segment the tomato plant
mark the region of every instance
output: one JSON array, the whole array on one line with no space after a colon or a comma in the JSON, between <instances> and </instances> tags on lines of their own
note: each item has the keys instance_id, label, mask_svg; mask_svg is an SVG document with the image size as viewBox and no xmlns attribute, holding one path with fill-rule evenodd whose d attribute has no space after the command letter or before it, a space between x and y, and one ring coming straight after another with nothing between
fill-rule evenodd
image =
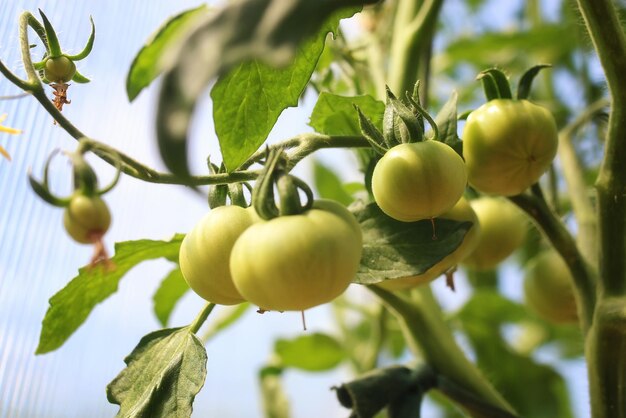
<instances>
[{"instance_id":1,"label":"tomato plant","mask_svg":"<svg viewBox=\"0 0 626 418\"><path fill-rule=\"evenodd\" d=\"M578 320L577 307L572 285L572 278L567 266L558 253L551 250L542 252L527 263L524 281L525 300L529 307L546 320L558 323L576 322Z\"/></svg>"},{"instance_id":2,"label":"tomato plant","mask_svg":"<svg viewBox=\"0 0 626 418\"><path fill-rule=\"evenodd\" d=\"M414 143L398 145L388 151L377 163L372 176L372 192L376 202L386 214L396 219L409 222L436 217L451 209L463 194L467 181L466 169L462 159L452 148L445 144L435 141L425 141Z\"/></svg>"},{"instance_id":3,"label":"tomato plant","mask_svg":"<svg viewBox=\"0 0 626 418\"><path fill-rule=\"evenodd\" d=\"M266 417L287 418L293 414L286 396L298 399L300 390L283 391L288 370L311 373L341 368L341 377L332 374L334 393L321 404L348 407L357 418L412 416L441 416L569 418L586 411L583 396L572 400L562 360L585 363L590 411L592 418L626 418L626 372L621 365L626 357L626 127L626 62L625 5L609 0L498 2L458 2L412 0L243 0L185 10L166 20L146 42L130 35L118 43L109 28L141 28L153 20L126 7L108 7L123 14L113 19L99 3L90 5L108 34L95 44L95 23L82 51L72 55L73 41L56 35L88 32L85 14L55 12L54 23L43 13L22 12L4 44L0 65L0 106L11 106L12 128L0 128L0 134L22 132L25 141L10 141L12 161L1 159L2 229L1 278L0 304L11 321L46 306L36 353L45 354L63 347L70 337L85 356L115 353L119 327L103 327L88 335L90 312L138 276L154 277L153 313L162 328L142 337L113 381L107 369L106 399L83 396L91 415L102 415L107 399L122 416L180 417L220 414L255 416L255 403L244 400L255 389L240 383L234 413L221 404L228 396L210 397L194 405L197 394L223 393L246 367L222 371L214 366L254 364ZM75 242L95 244L93 260L49 299L37 293L57 270L24 264L24 258L45 264L59 249L46 247L39 257L12 257L14 240L46 246L47 240L27 240L33 233L50 238L61 222L30 222L35 198L64 209L63 225ZM0 410L32 416L68 413L66 398L36 399L25 391L32 376L49 376L37 364L20 365L33 330L24 322L2 328L1 341L10 341L0 359L0 386L18 391L0 399ZM128 99L154 99L154 129L129 129L146 125L142 102L120 103L113 89L103 97L79 71L80 60L101 86L122 86L118 70L129 68L125 83ZM291 329L294 337L276 336L269 326L317 305L322 319L309 330ZM115 309L134 331L155 323L141 320L147 286L143 282L132 302ZM73 174L64 187L52 182L63 170L49 170L53 155L68 156ZM236 322L232 334L251 349L243 355L212 338ZM180 231L164 239L142 238L132 213L159 231ZM153 140L163 164L155 169L136 143ZM68 373L53 380L78 386L87 387L80 374ZM102 235L122 237L109 261ZM62 113L71 84L82 104ZM306 128L284 110L310 111ZM284 315L244 315L251 304ZM101 195L115 189L121 198L109 209ZM49 155L39 181L26 169L44 160ZM457 289L428 283L443 273ZM206 217L192 226L192 199ZM59 136L76 139L76 150L55 143ZM32 192L20 189L19 176L27 172ZM117 174L107 187L97 185L113 168ZM159 259L149 274L135 265ZM41 124L41 112L21 105L39 104L48 114ZM212 121L202 110L210 91ZM67 198L54 195L56 188L73 191ZM93 350L99 338L105 338L106 350ZM18 13L13 1L2 18ZM425 407L422 400L434 390L437 394ZM154 3L151 14L170 6ZM118 188L119 177L133 178ZM523 288L529 309L520 303ZM334 415L314 409L313 416Z\"/></svg>"},{"instance_id":4,"label":"tomato plant","mask_svg":"<svg viewBox=\"0 0 626 418\"><path fill-rule=\"evenodd\" d=\"M208 301L218 304L230 305L240 303L245 300L234 286L228 261L233 247L239 236L259 219L253 208L244 209L238 206L221 206L210 211L185 237L181 245L179 261L181 271L187 283L200 296Z\"/></svg>"},{"instance_id":5,"label":"tomato plant","mask_svg":"<svg viewBox=\"0 0 626 418\"><path fill-rule=\"evenodd\" d=\"M552 115L547 109L525 100L495 99L484 104L469 115L463 133L463 154L467 167L469 183L482 192L507 196L518 195L535 183L547 171L556 154L558 142L556 124Z\"/></svg>"},{"instance_id":6,"label":"tomato plant","mask_svg":"<svg viewBox=\"0 0 626 418\"><path fill-rule=\"evenodd\" d=\"M362 241L360 229L350 213L344 207L332 202L313 203L313 208L300 215L285 216L254 224L243 232L234 245L230 259L230 267L235 286L245 299L257 305L262 309L280 311L292 310L301 311L331 301L345 291L355 275L359 265Z\"/></svg>"}]
</instances>

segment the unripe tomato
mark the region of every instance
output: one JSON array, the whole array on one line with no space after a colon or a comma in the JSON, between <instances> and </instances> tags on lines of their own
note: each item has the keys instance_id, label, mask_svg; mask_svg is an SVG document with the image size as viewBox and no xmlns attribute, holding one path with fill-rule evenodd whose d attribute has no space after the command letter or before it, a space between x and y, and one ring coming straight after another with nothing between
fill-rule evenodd
<instances>
[{"instance_id":1,"label":"unripe tomato","mask_svg":"<svg viewBox=\"0 0 626 418\"><path fill-rule=\"evenodd\" d=\"M260 219L252 207L245 209L238 206L220 206L210 211L200 221L184 238L180 248L179 261L181 271L190 288L207 301L224 305L233 305L245 301L233 284L229 263L232 248L240 235L254 223Z\"/></svg>"},{"instance_id":2,"label":"unripe tomato","mask_svg":"<svg viewBox=\"0 0 626 418\"><path fill-rule=\"evenodd\" d=\"M64 215L64 226L69 235L77 242L86 244L93 243L103 236L108 229L111 223L111 217L110 212L105 202L98 196L88 196L81 194L75 194L71 199L69 205L65 208Z\"/></svg>"},{"instance_id":3,"label":"unripe tomato","mask_svg":"<svg viewBox=\"0 0 626 418\"><path fill-rule=\"evenodd\" d=\"M63 55L49 58L45 61L44 73L45 78L51 82L56 83L67 83L73 78L76 72L76 66L71 59Z\"/></svg>"},{"instance_id":4,"label":"unripe tomato","mask_svg":"<svg viewBox=\"0 0 626 418\"><path fill-rule=\"evenodd\" d=\"M376 202L383 212L389 216L400 221L411 222L435 217L451 209L460 198L465 190L467 179L465 165L462 158L448 145L434 140L428 140L423 142L402 144L395 146L386 153L375 166L372 177L372 191Z\"/></svg>"},{"instance_id":5,"label":"unripe tomato","mask_svg":"<svg viewBox=\"0 0 626 418\"><path fill-rule=\"evenodd\" d=\"M488 102L470 113L463 131L463 153L467 167L469 184L484 193L508 196L519 194L536 182L549 167L557 152L558 138L555 120L549 110L525 100L496 99Z\"/></svg>"},{"instance_id":6,"label":"unripe tomato","mask_svg":"<svg viewBox=\"0 0 626 418\"><path fill-rule=\"evenodd\" d=\"M234 284L244 298L266 310L284 311L289 310L300 311L331 301L342 293L348 286L355 276L359 266L362 248L362 236L360 228L349 211L339 204L331 202L316 202L311 210L298 215L283 216L254 224L241 235L233 247L230 259L230 266Z\"/></svg>"},{"instance_id":7,"label":"unripe tomato","mask_svg":"<svg viewBox=\"0 0 626 418\"><path fill-rule=\"evenodd\" d=\"M461 263L475 270L482 271L492 269L511 254L523 243L526 235L528 222L524 213L513 204L504 198L482 197L469 202L477 215L481 229L477 246Z\"/></svg>"},{"instance_id":8,"label":"unripe tomato","mask_svg":"<svg viewBox=\"0 0 626 418\"><path fill-rule=\"evenodd\" d=\"M466 199L463 196L451 210L441 215L438 219L447 219L459 221L469 221L473 224L467 232L459 246L451 253L445 257L425 272L415 276L385 281L377 284L379 286L389 290L399 290L408 289L424 283L428 283L441 275L456 265L473 251L478 243L480 231L480 226L476 214Z\"/></svg>"},{"instance_id":9,"label":"unripe tomato","mask_svg":"<svg viewBox=\"0 0 626 418\"><path fill-rule=\"evenodd\" d=\"M528 262L524 282L525 299L528 306L545 320L556 323L566 323L577 322L578 318L576 301L573 290L571 273L560 255L555 250L549 250L541 253Z\"/></svg>"}]
</instances>

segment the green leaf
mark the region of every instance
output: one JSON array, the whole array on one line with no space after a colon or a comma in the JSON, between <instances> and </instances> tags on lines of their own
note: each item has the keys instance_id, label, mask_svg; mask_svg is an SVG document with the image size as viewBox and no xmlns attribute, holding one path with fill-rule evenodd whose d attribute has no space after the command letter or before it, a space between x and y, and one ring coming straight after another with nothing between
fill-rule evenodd
<instances>
[{"instance_id":1,"label":"green leaf","mask_svg":"<svg viewBox=\"0 0 626 418\"><path fill-rule=\"evenodd\" d=\"M190 29L191 23L199 16L207 14L208 8L205 4L198 7L185 11L171 18L166 22L152 35L150 40L144 45L135 57L130 67L126 82L126 88L129 99L132 102L144 88L148 86L163 70L163 66L160 63L161 57L168 52L171 48L175 48L175 42L180 41L186 31Z\"/></svg>"},{"instance_id":2,"label":"green leaf","mask_svg":"<svg viewBox=\"0 0 626 418\"><path fill-rule=\"evenodd\" d=\"M458 154L462 156L462 143L458 136L457 125L457 102L458 96L456 92L453 92L448 100L441 109L435 118L435 122L439 130L439 140L445 143L454 149Z\"/></svg>"},{"instance_id":3,"label":"green leaf","mask_svg":"<svg viewBox=\"0 0 626 418\"><path fill-rule=\"evenodd\" d=\"M177 267L170 272L161 283L160 286L153 296L154 310L156 316L163 327L167 326L169 318L176 304L189 289L189 287L182 274L181 270Z\"/></svg>"},{"instance_id":4,"label":"green leaf","mask_svg":"<svg viewBox=\"0 0 626 418\"><path fill-rule=\"evenodd\" d=\"M214 92L214 109L225 105L229 110L217 111L215 124L225 163L229 170L233 170L258 148L266 138L277 117L284 108L295 104L309 79L323 46L320 28L335 11L374 2L374 0L320 0L313 2L306 0L248 0L229 3L219 11L201 22L184 42L177 54L169 54L171 69L164 76L157 112L157 135L161 157L172 172L183 177L189 176L186 151L188 132L195 104L214 77L224 74L243 62L259 59L268 64L251 63L237 69L221 81L222 86L232 80L243 83L229 86L229 101ZM224 134L224 128L234 131L232 135ZM307 38L317 33L316 41ZM355 13L353 8L348 15Z\"/></svg>"},{"instance_id":5,"label":"green leaf","mask_svg":"<svg viewBox=\"0 0 626 418\"><path fill-rule=\"evenodd\" d=\"M364 246L359 270L354 282L362 284L374 284L384 280L414 276L423 273L457 248L461 243L467 231L471 227L471 222L460 222L444 219L434 219L436 239L433 239L433 226L430 220L425 220L414 222L404 222L398 221L384 214L376 204L372 203L366 206L351 208L362 229Z\"/></svg>"},{"instance_id":6,"label":"green leaf","mask_svg":"<svg viewBox=\"0 0 626 418\"><path fill-rule=\"evenodd\" d=\"M357 105L364 115L368 117L380 132L382 129L382 118L385 108L385 104L368 95L350 97L335 95L330 93L322 92L319 96L311 115L309 125L320 133L328 135L343 135L347 136L354 135L361 135L361 130L359 124L359 118L357 112L355 112L354 105Z\"/></svg>"},{"instance_id":7,"label":"green leaf","mask_svg":"<svg viewBox=\"0 0 626 418\"><path fill-rule=\"evenodd\" d=\"M354 199L341 182L337 174L318 160L314 160L313 169L313 179L315 187L320 197L334 200L346 206L348 206Z\"/></svg>"},{"instance_id":8,"label":"green leaf","mask_svg":"<svg viewBox=\"0 0 626 418\"><path fill-rule=\"evenodd\" d=\"M277 69L258 60L241 64L223 76L219 78L211 92L214 122L225 166L230 172L239 166L263 144L283 110L292 106L297 106L298 100L308 83L323 49L327 33L336 31L340 19L353 15L354 9L347 12L333 15L314 37L304 42L299 48L292 63L285 68Z\"/></svg>"},{"instance_id":9,"label":"green leaf","mask_svg":"<svg viewBox=\"0 0 626 418\"><path fill-rule=\"evenodd\" d=\"M494 291L484 290L477 292L456 315L475 352L478 364L521 416L542 418L557 417L569 418L573 416L566 384L561 375L550 366L538 363L530 356L516 352L503 340L501 326L507 323L518 322L523 319L528 318L528 314L524 308Z\"/></svg>"},{"instance_id":10,"label":"green leaf","mask_svg":"<svg viewBox=\"0 0 626 418\"><path fill-rule=\"evenodd\" d=\"M292 340L278 339L275 343L274 350L280 361L281 366L286 367L290 367L313 372L329 370L335 368L345 357L345 353L338 341L332 337L325 334L315 333L301 336Z\"/></svg>"},{"instance_id":11,"label":"green leaf","mask_svg":"<svg viewBox=\"0 0 626 418\"><path fill-rule=\"evenodd\" d=\"M207 353L203 345L188 327L160 330L144 336L130 355L124 360L127 366L107 387L107 397L110 403L121 405L117 417L184 418L191 416L193 400L202 387L206 376Z\"/></svg>"},{"instance_id":12,"label":"green leaf","mask_svg":"<svg viewBox=\"0 0 626 418\"><path fill-rule=\"evenodd\" d=\"M82 325L96 305L104 300L117 291L118 285L123 276L133 267L146 260L161 258L176 259L184 235L175 235L170 241L143 240L122 242L115 245L115 254L111 261L116 267L112 270L108 270L105 266L99 265L92 268L84 267L79 270L79 275L73 279L62 289L50 298L50 304L43 321L42 328L36 354L43 354L57 349Z\"/></svg>"}]
</instances>

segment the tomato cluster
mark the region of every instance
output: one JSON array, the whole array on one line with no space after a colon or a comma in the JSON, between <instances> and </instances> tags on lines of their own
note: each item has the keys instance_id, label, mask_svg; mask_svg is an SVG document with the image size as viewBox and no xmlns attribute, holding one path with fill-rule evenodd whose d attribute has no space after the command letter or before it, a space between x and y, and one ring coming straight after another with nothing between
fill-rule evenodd
<instances>
[{"instance_id":1,"label":"tomato cluster","mask_svg":"<svg viewBox=\"0 0 626 418\"><path fill-rule=\"evenodd\" d=\"M244 209L234 206L222 207L212 210L184 239L181 247L180 262L182 273L191 288L202 297L211 302L223 304L234 304L247 300L265 310L303 310L331 301L342 293L353 280L358 269L362 250L362 237L360 227L350 212L338 203L319 199L313 203L313 208L301 214L274 218L266 221L258 217L252 208Z\"/></svg>"}]
</instances>

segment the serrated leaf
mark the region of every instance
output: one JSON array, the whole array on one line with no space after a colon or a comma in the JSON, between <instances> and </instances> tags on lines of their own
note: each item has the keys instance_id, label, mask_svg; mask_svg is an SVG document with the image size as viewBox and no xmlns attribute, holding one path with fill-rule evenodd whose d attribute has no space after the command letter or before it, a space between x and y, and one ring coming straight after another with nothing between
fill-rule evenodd
<instances>
[{"instance_id":1,"label":"serrated leaf","mask_svg":"<svg viewBox=\"0 0 626 418\"><path fill-rule=\"evenodd\" d=\"M151 37L138 53L131 64L126 81L126 88L128 97L131 102L138 96L140 92L152 82L163 70L160 60L163 55L167 53L169 48L173 48L173 43L181 39L184 34L189 28L194 19L203 14L207 13L208 9L206 5L198 6L200 7L185 11L167 20Z\"/></svg>"},{"instance_id":2,"label":"serrated leaf","mask_svg":"<svg viewBox=\"0 0 626 418\"><path fill-rule=\"evenodd\" d=\"M354 199L351 194L341 182L336 173L316 159L313 166L313 180L315 188L321 198L332 199L346 206L348 206Z\"/></svg>"},{"instance_id":3,"label":"serrated leaf","mask_svg":"<svg viewBox=\"0 0 626 418\"><path fill-rule=\"evenodd\" d=\"M323 371L335 368L345 357L345 352L337 340L328 335L320 333L314 333L301 336L292 340L280 339L276 340L274 350L280 361L280 365L284 367L290 367L308 371Z\"/></svg>"},{"instance_id":4,"label":"serrated leaf","mask_svg":"<svg viewBox=\"0 0 626 418\"><path fill-rule=\"evenodd\" d=\"M457 124L457 104L458 94L454 91L447 102L443 106L435 118L435 122L439 130L439 140L445 143L451 147L462 156L462 143L458 137Z\"/></svg>"},{"instance_id":5,"label":"serrated leaf","mask_svg":"<svg viewBox=\"0 0 626 418\"><path fill-rule=\"evenodd\" d=\"M364 95L352 97L341 96L329 93L322 92L319 96L311 115L309 125L320 133L328 135L361 135L358 115L353 106L357 105L364 115L368 117L380 132L382 129L382 118L385 108L385 104L368 95Z\"/></svg>"},{"instance_id":6,"label":"serrated leaf","mask_svg":"<svg viewBox=\"0 0 626 418\"><path fill-rule=\"evenodd\" d=\"M168 321L171 314L177 303L189 289L189 287L182 274L180 268L176 267L164 278L153 297L155 315L163 327L167 326Z\"/></svg>"},{"instance_id":7,"label":"serrated leaf","mask_svg":"<svg viewBox=\"0 0 626 418\"><path fill-rule=\"evenodd\" d=\"M416 222L402 222L385 215L374 202L366 206L351 208L362 229L364 246L359 270L354 282L362 284L374 284L384 280L414 276L423 273L456 249L461 243L467 231L471 226L471 222L459 222L446 219L434 219L436 239L433 239L433 226L430 220L424 220Z\"/></svg>"},{"instance_id":8,"label":"serrated leaf","mask_svg":"<svg viewBox=\"0 0 626 418\"><path fill-rule=\"evenodd\" d=\"M308 83L323 49L327 33L336 31L340 19L354 15L354 9L340 14L334 14L314 37L304 42L298 49L294 59L287 68L277 69L258 60L241 64L219 79L211 91L211 97L213 101L213 114L215 126L225 166L230 172L239 166L263 144L283 110L298 104L298 100Z\"/></svg>"},{"instance_id":9,"label":"serrated leaf","mask_svg":"<svg viewBox=\"0 0 626 418\"><path fill-rule=\"evenodd\" d=\"M131 268L144 261L163 257L170 259L177 258L181 242L184 236L179 234L175 236L169 241L142 240L122 242L115 245L115 254L110 261L116 266L112 271L100 265L92 268L84 267L79 270L79 275L74 278L62 289L50 298L48 309L44 318L36 354L43 354L57 349L82 325L96 305L100 303L117 291L120 280Z\"/></svg>"},{"instance_id":10,"label":"serrated leaf","mask_svg":"<svg viewBox=\"0 0 626 418\"><path fill-rule=\"evenodd\" d=\"M185 41L178 53L169 55L171 68L164 76L157 112L157 136L161 155L167 167L174 173L184 177L189 175L186 152L188 131L196 102L214 77L227 72L243 62L259 58L273 68L287 65L293 62L299 45L313 34L317 33L333 12L343 8L358 6L374 0L321 0L313 2L306 0L248 0L229 3L219 11L201 22ZM237 135L250 134L254 136L224 137L217 121L216 126L226 166L231 171L240 164L264 141L280 112L294 101L292 95L298 90L295 83L288 90L285 85L272 84L271 93L285 96L278 105L264 100L270 100L263 91L261 97L245 96L258 101L260 107L254 111L264 112L266 120L255 118L246 129L237 128ZM270 71L259 72L252 66L250 76L242 79L252 81L260 75L275 76L279 82L286 80L284 75L275 75ZM311 75L300 69L292 72L291 76L308 80ZM236 125L236 121L225 115L229 130ZM236 103L237 107L251 104L240 100ZM323 49L319 46L319 51L315 56L315 63ZM260 127L252 126L260 120ZM307 62L307 72L310 65L316 64ZM297 93L299 97L304 86ZM256 84L249 87L257 89ZM275 72L283 73L284 69Z\"/></svg>"},{"instance_id":11,"label":"serrated leaf","mask_svg":"<svg viewBox=\"0 0 626 418\"><path fill-rule=\"evenodd\" d=\"M184 418L191 416L193 400L205 382L207 355L204 346L188 327L160 330L144 336L130 355L124 360L127 366L107 387L107 397L110 403L121 405L117 417Z\"/></svg>"}]
</instances>

